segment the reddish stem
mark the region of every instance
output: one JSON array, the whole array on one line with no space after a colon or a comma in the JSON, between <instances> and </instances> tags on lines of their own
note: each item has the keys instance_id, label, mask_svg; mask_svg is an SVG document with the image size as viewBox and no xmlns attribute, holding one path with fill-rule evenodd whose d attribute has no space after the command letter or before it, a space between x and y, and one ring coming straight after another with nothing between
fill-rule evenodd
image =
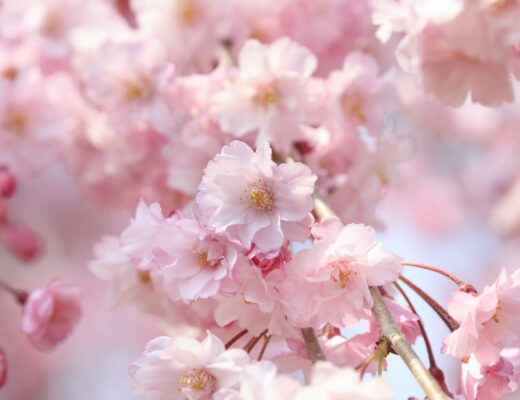
<instances>
[{"instance_id":1,"label":"reddish stem","mask_svg":"<svg viewBox=\"0 0 520 400\"><path fill-rule=\"evenodd\" d=\"M459 324L455 321L443 307L430 296L416 285L400 274L399 278L412 289L425 301L426 301L439 316L448 327L452 331L453 331L459 328Z\"/></svg>"},{"instance_id":2,"label":"reddish stem","mask_svg":"<svg viewBox=\"0 0 520 400\"><path fill-rule=\"evenodd\" d=\"M225 348L226 350L228 349L237 341L249 331L246 329L244 329L244 330L240 332L232 338L225 344Z\"/></svg>"},{"instance_id":3,"label":"reddish stem","mask_svg":"<svg viewBox=\"0 0 520 400\"><path fill-rule=\"evenodd\" d=\"M457 284L461 291L475 295L478 295L478 291L470 284L467 283L460 278L453 274L443 269L437 267L424 264L405 261L401 261L401 264L407 266L411 266L415 267L429 270L443 275L447 277Z\"/></svg>"},{"instance_id":4,"label":"reddish stem","mask_svg":"<svg viewBox=\"0 0 520 400\"><path fill-rule=\"evenodd\" d=\"M2 281L0 281L0 289L2 289L14 296L15 299L19 304L24 305L29 295L28 292L22 290L16 289L12 287L6 283Z\"/></svg>"},{"instance_id":5,"label":"reddish stem","mask_svg":"<svg viewBox=\"0 0 520 400\"><path fill-rule=\"evenodd\" d=\"M260 335L256 337L254 337L248 342L244 348L244 350L250 353L261 338L266 335L267 331L267 329L260 334Z\"/></svg>"},{"instance_id":6,"label":"reddish stem","mask_svg":"<svg viewBox=\"0 0 520 400\"><path fill-rule=\"evenodd\" d=\"M417 322L423 336L427 351L430 365L429 369L432 374L437 380L442 389L450 396L454 397L448 389L444 377L444 375L441 369L437 367L436 361L432 349L430 342L423 323L411 301L401 286L394 280L394 285L401 294L405 300L412 312L418 316L419 318Z\"/></svg>"},{"instance_id":7,"label":"reddish stem","mask_svg":"<svg viewBox=\"0 0 520 400\"><path fill-rule=\"evenodd\" d=\"M268 345L271 339L272 335L270 335L265 337L265 340L262 347L258 357L257 360L260 361L262 360L263 356Z\"/></svg>"}]
</instances>

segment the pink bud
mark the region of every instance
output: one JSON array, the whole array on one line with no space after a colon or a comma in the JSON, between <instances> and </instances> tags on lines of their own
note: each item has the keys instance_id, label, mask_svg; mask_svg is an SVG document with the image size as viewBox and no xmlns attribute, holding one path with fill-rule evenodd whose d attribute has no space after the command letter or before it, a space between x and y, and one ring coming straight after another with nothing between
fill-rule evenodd
<instances>
[{"instance_id":1,"label":"pink bud","mask_svg":"<svg viewBox=\"0 0 520 400\"><path fill-rule=\"evenodd\" d=\"M1 347L0 350L0 389L5 385L7 378L8 371L7 358L5 353L3 349Z\"/></svg>"},{"instance_id":2,"label":"pink bud","mask_svg":"<svg viewBox=\"0 0 520 400\"><path fill-rule=\"evenodd\" d=\"M15 225L9 224L0 232L0 238L9 250L25 262L31 261L34 257L38 255L42 247L42 242L38 235L29 228L22 225Z\"/></svg>"},{"instance_id":3,"label":"pink bud","mask_svg":"<svg viewBox=\"0 0 520 400\"><path fill-rule=\"evenodd\" d=\"M0 197L5 197L5 198L9 197L13 195L16 189L16 178L8 169L4 168L0 168Z\"/></svg>"},{"instance_id":4,"label":"pink bud","mask_svg":"<svg viewBox=\"0 0 520 400\"><path fill-rule=\"evenodd\" d=\"M0 200L0 225L7 223L7 209L6 202L2 200Z\"/></svg>"},{"instance_id":5,"label":"pink bud","mask_svg":"<svg viewBox=\"0 0 520 400\"><path fill-rule=\"evenodd\" d=\"M52 281L47 287L36 290L30 294L25 304L22 322L22 329L29 339L35 348L41 351L51 351L69 335L81 316L80 297L80 290L78 286L62 284L56 281Z\"/></svg>"}]
</instances>

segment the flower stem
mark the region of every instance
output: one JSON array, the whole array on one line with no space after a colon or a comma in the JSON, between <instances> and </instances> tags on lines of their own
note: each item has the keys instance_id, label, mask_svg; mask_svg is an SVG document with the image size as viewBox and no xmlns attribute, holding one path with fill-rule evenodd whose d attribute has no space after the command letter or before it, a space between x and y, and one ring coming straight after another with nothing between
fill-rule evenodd
<instances>
[{"instance_id":1,"label":"flower stem","mask_svg":"<svg viewBox=\"0 0 520 400\"><path fill-rule=\"evenodd\" d=\"M392 347L403 360L425 392L430 400L444 400L448 399L437 381L426 368L404 336L396 324L382 297L381 293L377 287L369 287L374 303L372 312L377 322L379 329L381 338L388 341ZM337 216L324 199L316 188L313 196L315 200L314 212L319 218L323 218L327 216Z\"/></svg>"},{"instance_id":2,"label":"flower stem","mask_svg":"<svg viewBox=\"0 0 520 400\"><path fill-rule=\"evenodd\" d=\"M251 352L260 339L266 335L267 331L267 329L261 333L261 334L256 337L254 337L248 342L244 348L245 351L249 353Z\"/></svg>"},{"instance_id":3,"label":"flower stem","mask_svg":"<svg viewBox=\"0 0 520 400\"><path fill-rule=\"evenodd\" d=\"M429 369L432 374L437 380L445 393L452 397L451 393L447 387L442 370L437 366L433 351L427 334L423 322L409 298L403 288L399 285L397 281L394 281L393 284L401 294L405 300L411 310L414 314L418 316L418 325L420 329L424 340L428 355L430 365Z\"/></svg>"},{"instance_id":4,"label":"flower stem","mask_svg":"<svg viewBox=\"0 0 520 400\"><path fill-rule=\"evenodd\" d=\"M265 340L262 347L257 359L259 361L261 361L265 352L266 349L272 337L272 335L270 335L265 337Z\"/></svg>"},{"instance_id":5,"label":"flower stem","mask_svg":"<svg viewBox=\"0 0 520 400\"><path fill-rule=\"evenodd\" d=\"M6 283L0 280L0 289L2 289L10 294L14 296L15 299L19 304L24 305L29 295L27 292L22 290L16 289L12 287Z\"/></svg>"},{"instance_id":6,"label":"flower stem","mask_svg":"<svg viewBox=\"0 0 520 400\"><path fill-rule=\"evenodd\" d=\"M464 292L473 294L478 296L478 291L470 284L467 283L457 276L443 269L437 267L424 264L405 261L401 261L401 264L405 266L411 266L415 267L429 270L443 275L447 277L457 284L460 290Z\"/></svg>"},{"instance_id":7,"label":"flower stem","mask_svg":"<svg viewBox=\"0 0 520 400\"><path fill-rule=\"evenodd\" d=\"M315 335L313 328L309 327L309 328L301 328L302 335L310 355L313 364L319 361L325 361L326 359L322 351L319 343Z\"/></svg>"},{"instance_id":8,"label":"flower stem","mask_svg":"<svg viewBox=\"0 0 520 400\"><path fill-rule=\"evenodd\" d=\"M244 329L232 338L225 344L225 348L226 350L230 348L233 344L246 334L249 331L246 329Z\"/></svg>"},{"instance_id":9,"label":"flower stem","mask_svg":"<svg viewBox=\"0 0 520 400\"><path fill-rule=\"evenodd\" d=\"M389 342L394 350L403 360L425 392L430 400L447 400L447 397L437 381L424 365L410 345L407 341L403 333L401 332L387 307L379 290L377 287L368 287L371 293L374 301L374 305L372 311L378 324L381 337Z\"/></svg>"},{"instance_id":10,"label":"flower stem","mask_svg":"<svg viewBox=\"0 0 520 400\"><path fill-rule=\"evenodd\" d=\"M400 274L399 279L409 286L412 289L426 302L427 302L443 321L448 327L452 332L460 327L459 325L440 304L425 292L412 282Z\"/></svg>"}]
</instances>

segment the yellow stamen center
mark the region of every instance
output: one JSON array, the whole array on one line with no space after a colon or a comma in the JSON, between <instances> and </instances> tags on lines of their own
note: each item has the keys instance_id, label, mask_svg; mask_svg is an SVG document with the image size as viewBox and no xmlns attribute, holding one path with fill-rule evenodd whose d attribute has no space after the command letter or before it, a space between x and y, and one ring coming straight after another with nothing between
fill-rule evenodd
<instances>
[{"instance_id":1,"label":"yellow stamen center","mask_svg":"<svg viewBox=\"0 0 520 400\"><path fill-rule=\"evenodd\" d=\"M363 101L361 96L357 94L352 95L344 95L342 103L344 112L347 118L352 117L357 118L361 122L366 122L366 117L363 111Z\"/></svg>"},{"instance_id":2,"label":"yellow stamen center","mask_svg":"<svg viewBox=\"0 0 520 400\"><path fill-rule=\"evenodd\" d=\"M275 104L278 100L277 96L278 97L276 89L273 85L267 85L258 87L256 92L254 98L257 102L262 104L266 106Z\"/></svg>"},{"instance_id":3,"label":"yellow stamen center","mask_svg":"<svg viewBox=\"0 0 520 400\"><path fill-rule=\"evenodd\" d=\"M127 101L140 101L145 100L152 96L153 89L150 83L144 78L139 78L132 82L128 82L126 89L125 97Z\"/></svg>"},{"instance_id":4,"label":"yellow stamen center","mask_svg":"<svg viewBox=\"0 0 520 400\"><path fill-rule=\"evenodd\" d=\"M186 370L180 378L178 391L181 391L185 388L190 388L196 391L206 391L210 389L214 386L216 382L216 378L212 375L206 371L200 369L194 368L190 371Z\"/></svg>"},{"instance_id":5,"label":"yellow stamen center","mask_svg":"<svg viewBox=\"0 0 520 400\"><path fill-rule=\"evenodd\" d=\"M245 194L245 197L240 197L240 201L246 199L249 204L248 208L254 208L261 211L262 214L266 212L272 212L273 198L275 195L268 187L262 184L262 180L260 178L259 180L247 185L246 189L244 190Z\"/></svg>"},{"instance_id":6,"label":"yellow stamen center","mask_svg":"<svg viewBox=\"0 0 520 400\"><path fill-rule=\"evenodd\" d=\"M332 270L330 277L332 281L340 284L341 288L345 288L347 284L354 276L358 274L355 270L354 272L347 263L343 261L336 262L331 262L330 266Z\"/></svg>"},{"instance_id":7,"label":"yellow stamen center","mask_svg":"<svg viewBox=\"0 0 520 400\"><path fill-rule=\"evenodd\" d=\"M23 134L26 127L27 123L26 117L20 112L16 111L14 111L7 117L6 126L7 130L15 133L21 135Z\"/></svg>"},{"instance_id":8,"label":"yellow stamen center","mask_svg":"<svg viewBox=\"0 0 520 400\"><path fill-rule=\"evenodd\" d=\"M187 25L193 24L197 19L200 13L198 6L191 0L184 1L179 5L178 12L178 16L181 22Z\"/></svg>"}]
</instances>

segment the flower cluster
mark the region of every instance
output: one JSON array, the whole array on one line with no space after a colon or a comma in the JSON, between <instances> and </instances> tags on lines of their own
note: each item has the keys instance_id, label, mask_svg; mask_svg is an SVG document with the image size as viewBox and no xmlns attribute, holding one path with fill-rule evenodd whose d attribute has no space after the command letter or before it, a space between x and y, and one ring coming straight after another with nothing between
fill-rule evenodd
<instances>
[{"instance_id":1,"label":"flower cluster","mask_svg":"<svg viewBox=\"0 0 520 400\"><path fill-rule=\"evenodd\" d=\"M42 238L26 226L35 223L16 207L18 188L41 176L65 173L85 198L94 200L103 215L137 209L126 230L97 240L89 270L110 285L108 303L115 310L132 304L159 320L169 333L150 341L129 372L135 382L132 394L153 400L353 399L390 400L393 391L381 377L361 381L366 373L383 375L389 354L402 355L401 348L422 336L428 351L429 370L415 359L410 363L426 381L429 399L449 397L463 400L498 399L517 390L520 377L520 271L501 271L497 281L480 292L458 277L437 267L404 262L378 242L375 230L386 226L377 209L389 191L388 210L406 216L428 234L444 232L481 213L498 232L518 240L520 229L519 117L513 105L498 110L485 109L512 102L520 75L520 0L0 0L0 244L24 263L34 259L43 247ZM18 290L1 276L0 291L13 297L23 309L21 330L32 347L43 352L52 351L69 336L81 318L80 288L55 281L32 292ZM399 282L404 282L435 310L450 330L440 352L452 355L462 371L457 389L447 387L427 334L431 322L422 320ZM405 266L426 268L451 278L460 288L444 307L405 276ZM11 350L0 346L0 390L13 370ZM407 171L402 164L415 155ZM362 332L349 334L356 325Z\"/></svg>"}]
</instances>

